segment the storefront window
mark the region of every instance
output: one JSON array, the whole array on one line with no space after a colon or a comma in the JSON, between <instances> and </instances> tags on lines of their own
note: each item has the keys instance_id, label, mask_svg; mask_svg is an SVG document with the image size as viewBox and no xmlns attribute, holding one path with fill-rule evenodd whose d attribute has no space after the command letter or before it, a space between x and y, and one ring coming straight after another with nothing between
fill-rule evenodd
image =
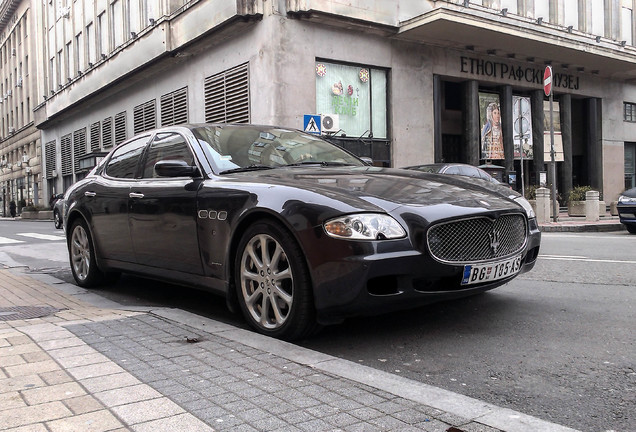
<instances>
[{"instance_id":1,"label":"storefront window","mask_svg":"<svg viewBox=\"0 0 636 432\"><path fill-rule=\"evenodd\" d=\"M338 127L341 131L335 135L346 134L347 137L369 137L387 139L387 104L386 100L387 74L385 70L376 69L365 66L356 66L337 64L318 61L316 65L316 113L324 115L332 114L338 116Z\"/></svg>"}]
</instances>

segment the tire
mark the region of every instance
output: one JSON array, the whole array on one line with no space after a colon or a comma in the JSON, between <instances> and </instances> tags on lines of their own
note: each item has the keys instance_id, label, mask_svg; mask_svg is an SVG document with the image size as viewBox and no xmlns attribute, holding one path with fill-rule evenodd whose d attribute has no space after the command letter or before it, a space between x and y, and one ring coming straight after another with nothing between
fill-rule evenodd
<instances>
[{"instance_id":1,"label":"tire","mask_svg":"<svg viewBox=\"0 0 636 432\"><path fill-rule=\"evenodd\" d=\"M633 225L625 224L625 226L627 230L630 234L636 234L636 225Z\"/></svg>"},{"instance_id":2,"label":"tire","mask_svg":"<svg viewBox=\"0 0 636 432\"><path fill-rule=\"evenodd\" d=\"M83 219L78 219L73 222L69 231L69 241L68 245L71 270L76 283L81 287L88 288L98 286L107 282L107 275L98 268L96 259L96 255L91 235L86 223Z\"/></svg>"},{"instance_id":3,"label":"tire","mask_svg":"<svg viewBox=\"0 0 636 432\"><path fill-rule=\"evenodd\" d=\"M235 283L239 305L250 326L260 333L273 337L286 340L295 340L308 336L317 328L313 300L313 292L308 270L304 261L302 250L290 233L278 223L266 221L257 223L249 227L240 240L235 261Z\"/></svg>"},{"instance_id":4,"label":"tire","mask_svg":"<svg viewBox=\"0 0 636 432\"><path fill-rule=\"evenodd\" d=\"M61 229L63 224L62 218L59 211L55 210L54 213L53 217L54 219L54 225L56 229Z\"/></svg>"}]
</instances>

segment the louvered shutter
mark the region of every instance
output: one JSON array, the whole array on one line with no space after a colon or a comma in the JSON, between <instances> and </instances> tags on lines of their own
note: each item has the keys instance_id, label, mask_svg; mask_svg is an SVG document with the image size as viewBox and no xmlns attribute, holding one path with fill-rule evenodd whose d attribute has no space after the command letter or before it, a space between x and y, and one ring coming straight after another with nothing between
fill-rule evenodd
<instances>
[{"instance_id":1,"label":"louvered shutter","mask_svg":"<svg viewBox=\"0 0 636 432\"><path fill-rule=\"evenodd\" d=\"M67 134L61 138L61 149L62 171L62 176L73 175L72 154L72 141L71 134Z\"/></svg>"},{"instance_id":2,"label":"louvered shutter","mask_svg":"<svg viewBox=\"0 0 636 432\"><path fill-rule=\"evenodd\" d=\"M114 142L115 146L119 145L126 140L126 111L119 113L115 115L114 122L114 130L115 128L114 135L115 140Z\"/></svg>"},{"instance_id":3,"label":"louvered shutter","mask_svg":"<svg viewBox=\"0 0 636 432\"><path fill-rule=\"evenodd\" d=\"M187 123L188 121L188 111L187 86L174 92L161 96L160 102L161 112L161 125L166 126Z\"/></svg>"},{"instance_id":4,"label":"louvered shutter","mask_svg":"<svg viewBox=\"0 0 636 432\"><path fill-rule=\"evenodd\" d=\"M133 127L135 135L142 132L156 128L156 102L154 99L143 104L134 107L134 112L133 119L134 123Z\"/></svg>"},{"instance_id":5,"label":"louvered shutter","mask_svg":"<svg viewBox=\"0 0 636 432\"><path fill-rule=\"evenodd\" d=\"M49 179L53 178L53 171L56 170L56 141L52 141L45 144L45 151L46 173L46 178Z\"/></svg>"},{"instance_id":6,"label":"louvered shutter","mask_svg":"<svg viewBox=\"0 0 636 432\"><path fill-rule=\"evenodd\" d=\"M104 148L108 148L113 145L112 134L112 117L108 117L102 121L102 141Z\"/></svg>"},{"instance_id":7,"label":"louvered shutter","mask_svg":"<svg viewBox=\"0 0 636 432\"><path fill-rule=\"evenodd\" d=\"M204 83L205 101L205 114L206 122L221 123L250 123L249 88L249 71L247 63L207 78Z\"/></svg>"},{"instance_id":8,"label":"louvered shutter","mask_svg":"<svg viewBox=\"0 0 636 432\"><path fill-rule=\"evenodd\" d=\"M92 123L90 127L90 152L98 152L100 149L100 121Z\"/></svg>"},{"instance_id":9,"label":"louvered shutter","mask_svg":"<svg viewBox=\"0 0 636 432\"><path fill-rule=\"evenodd\" d=\"M82 156L86 155L87 151L86 142L86 127L81 129L77 130L73 133L73 144L74 166L74 170L76 173L80 171L79 165L79 161Z\"/></svg>"}]
</instances>

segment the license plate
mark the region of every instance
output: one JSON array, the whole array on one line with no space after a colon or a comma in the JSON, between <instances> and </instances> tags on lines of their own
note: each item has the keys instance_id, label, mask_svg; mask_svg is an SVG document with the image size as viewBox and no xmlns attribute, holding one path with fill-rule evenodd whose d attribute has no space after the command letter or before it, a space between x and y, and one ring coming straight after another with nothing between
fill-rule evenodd
<instances>
[{"instance_id":1,"label":"license plate","mask_svg":"<svg viewBox=\"0 0 636 432\"><path fill-rule=\"evenodd\" d=\"M521 264L521 255L502 261L487 264L469 265L465 265L461 285L466 285L482 283L498 280L511 276L519 272Z\"/></svg>"}]
</instances>

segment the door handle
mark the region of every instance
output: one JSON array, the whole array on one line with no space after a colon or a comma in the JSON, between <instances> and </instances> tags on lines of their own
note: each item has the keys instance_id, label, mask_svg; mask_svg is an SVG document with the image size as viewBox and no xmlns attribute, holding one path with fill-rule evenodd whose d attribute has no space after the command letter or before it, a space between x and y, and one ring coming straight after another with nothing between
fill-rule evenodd
<instances>
[{"instance_id":1,"label":"door handle","mask_svg":"<svg viewBox=\"0 0 636 432\"><path fill-rule=\"evenodd\" d=\"M131 192L130 194L129 192L129 197L132 198L144 198L144 194L143 193L139 193Z\"/></svg>"},{"instance_id":2,"label":"door handle","mask_svg":"<svg viewBox=\"0 0 636 432\"><path fill-rule=\"evenodd\" d=\"M96 193L92 191L87 191L83 194L87 197L95 197L96 195Z\"/></svg>"}]
</instances>

